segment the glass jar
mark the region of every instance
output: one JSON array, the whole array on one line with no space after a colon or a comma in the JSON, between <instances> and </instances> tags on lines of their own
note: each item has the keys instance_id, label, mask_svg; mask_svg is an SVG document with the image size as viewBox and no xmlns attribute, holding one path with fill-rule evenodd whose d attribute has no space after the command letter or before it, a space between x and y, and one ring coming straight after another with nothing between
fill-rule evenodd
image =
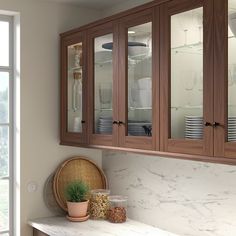
<instances>
[{"instance_id":1,"label":"glass jar","mask_svg":"<svg viewBox=\"0 0 236 236\"><path fill-rule=\"evenodd\" d=\"M126 221L127 215L127 202L128 198L124 196L110 196L109 199L109 209L107 214L107 218L110 222L115 223L122 223Z\"/></svg>"},{"instance_id":2,"label":"glass jar","mask_svg":"<svg viewBox=\"0 0 236 236\"><path fill-rule=\"evenodd\" d=\"M104 189L97 189L91 191L90 204L90 217L93 219L107 219L107 212L109 208L109 198L110 190Z\"/></svg>"}]
</instances>

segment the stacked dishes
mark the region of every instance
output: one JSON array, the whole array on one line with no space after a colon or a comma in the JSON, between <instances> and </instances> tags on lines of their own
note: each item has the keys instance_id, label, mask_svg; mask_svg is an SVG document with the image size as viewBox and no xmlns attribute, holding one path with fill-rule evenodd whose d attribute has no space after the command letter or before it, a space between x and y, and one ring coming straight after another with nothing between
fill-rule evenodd
<instances>
[{"instance_id":1,"label":"stacked dishes","mask_svg":"<svg viewBox=\"0 0 236 236\"><path fill-rule=\"evenodd\" d=\"M130 120L128 123L128 134L132 136L151 136L152 134L152 123L145 121L134 121Z\"/></svg>"},{"instance_id":2,"label":"stacked dishes","mask_svg":"<svg viewBox=\"0 0 236 236\"><path fill-rule=\"evenodd\" d=\"M188 139L202 139L203 137L203 117L197 116L185 116L185 138Z\"/></svg>"},{"instance_id":3,"label":"stacked dishes","mask_svg":"<svg viewBox=\"0 0 236 236\"><path fill-rule=\"evenodd\" d=\"M112 132L112 117L101 117L103 116L99 117L97 127L97 133L100 134L111 134Z\"/></svg>"},{"instance_id":4,"label":"stacked dishes","mask_svg":"<svg viewBox=\"0 0 236 236\"><path fill-rule=\"evenodd\" d=\"M236 141L236 117L229 117L228 120L228 141L231 142Z\"/></svg>"},{"instance_id":5,"label":"stacked dishes","mask_svg":"<svg viewBox=\"0 0 236 236\"><path fill-rule=\"evenodd\" d=\"M139 101L140 107L151 107L152 105L152 79L149 77L145 77L147 78L142 78L138 80L137 85L138 83L138 87Z\"/></svg>"}]
</instances>

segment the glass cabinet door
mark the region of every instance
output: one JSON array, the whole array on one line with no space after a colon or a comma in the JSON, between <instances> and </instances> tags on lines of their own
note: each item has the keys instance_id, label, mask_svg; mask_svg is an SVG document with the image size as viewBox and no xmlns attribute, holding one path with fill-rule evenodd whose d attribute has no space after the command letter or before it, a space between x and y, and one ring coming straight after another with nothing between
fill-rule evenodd
<instances>
[{"instance_id":1,"label":"glass cabinet door","mask_svg":"<svg viewBox=\"0 0 236 236\"><path fill-rule=\"evenodd\" d=\"M96 134L108 135L112 135L113 123L113 113L112 115L113 107L112 101L113 89L113 34L111 33L105 35L94 38L94 46L93 44L94 50L94 128L93 132Z\"/></svg>"},{"instance_id":2,"label":"glass cabinet door","mask_svg":"<svg viewBox=\"0 0 236 236\"><path fill-rule=\"evenodd\" d=\"M80 133L82 132L82 113L83 115L82 107L82 99L83 101L82 93L83 77L83 73L82 46L82 42L75 44L67 47L68 61L68 69L67 73L68 73L67 79L68 87L67 85L68 101L68 111L67 128L69 132Z\"/></svg>"},{"instance_id":3,"label":"glass cabinet door","mask_svg":"<svg viewBox=\"0 0 236 236\"><path fill-rule=\"evenodd\" d=\"M220 105L215 107L215 116L216 126L214 135L215 147L215 156L235 158L236 148L236 75L236 0L222 0L215 3L216 14L221 14L221 17L215 19L215 27L217 34L217 41L215 47L215 84L218 84L215 88L217 96L215 98L215 103Z\"/></svg>"},{"instance_id":4,"label":"glass cabinet door","mask_svg":"<svg viewBox=\"0 0 236 236\"><path fill-rule=\"evenodd\" d=\"M115 58L117 47L117 43L114 39L116 35L113 28L112 24L107 24L100 28L92 29L89 33L89 68L88 72L89 78L89 115L89 125L90 123L89 132L89 140L90 144L99 145L116 145L114 135L115 137L116 130L113 123L116 112L117 107L113 110L116 100L115 95L116 93L113 88L117 89L116 83L114 78L115 76L115 69L118 65Z\"/></svg>"},{"instance_id":5,"label":"glass cabinet door","mask_svg":"<svg viewBox=\"0 0 236 236\"><path fill-rule=\"evenodd\" d=\"M153 126L153 122L158 122L154 118L153 103L153 96L154 86L156 86L157 74L153 74L154 69L153 66L153 52L155 56L153 49L153 11L149 10L143 12L129 20L124 22L120 26L120 60L126 63L121 64L120 73L120 79L121 83L119 89L120 112L119 113L120 145L123 146L132 148L155 149L155 145L153 137L156 133ZM158 107L158 98L154 103ZM156 82L153 84L154 77Z\"/></svg>"},{"instance_id":6,"label":"glass cabinet door","mask_svg":"<svg viewBox=\"0 0 236 236\"><path fill-rule=\"evenodd\" d=\"M161 53L162 72L161 83L162 83L161 94L163 105L162 121L164 125L162 128L162 138L163 136L162 148L164 151L197 154L213 155L213 149L210 145L213 140L212 118L213 105L212 101L213 95L211 86L213 77L211 61L212 51L210 42L212 35L210 28L210 22L213 9L213 5L208 4L211 1L182 1L177 5L175 1L171 1L164 6L162 10L162 19L163 29L161 32L161 45L163 45Z\"/></svg>"},{"instance_id":7,"label":"glass cabinet door","mask_svg":"<svg viewBox=\"0 0 236 236\"><path fill-rule=\"evenodd\" d=\"M86 133L85 135L86 123L85 114L84 112L86 99L84 99L86 94L85 91L86 88L84 78L85 80L84 72L85 74L85 55L84 51L85 45L83 33L79 33L72 36L62 37L61 43L62 65L61 64L62 70L61 97L62 97L61 115L61 136L62 142L85 143L86 141Z\"/></svg>"},{"instance_id":8,"label":"glass cabinet door","mask_svg":"<svg viewBox=\"0 0 236 236\"><path fill-rule=\"evenodd\" d=\"M236 0L229 0L228 5L228 130L227 141L230 142L236 142Z\"/></svg>"}]
</instances>

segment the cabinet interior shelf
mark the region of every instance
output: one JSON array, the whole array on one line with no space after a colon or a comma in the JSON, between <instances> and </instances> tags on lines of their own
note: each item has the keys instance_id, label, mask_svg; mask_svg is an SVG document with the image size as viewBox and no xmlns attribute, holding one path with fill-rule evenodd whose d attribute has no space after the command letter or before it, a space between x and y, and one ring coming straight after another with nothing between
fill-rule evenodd
<instances>
[{"instance_id":1,"label":"cabinet interior shelf","mask_svg":"<svg viewBox=\"0 0 236 236\"><path fill-rule=\"evenodd\" d=\"M141 55L131 56L133 57L129 56L128 59L128 65L131 66L135 65L141 62L142 61L146 60L151 59L151 56L147 56L146 54L139 54ZM112 58L111 60L105 60L100 62L96 62L95 65L98 66L102 66L108 64L112 64L113 62Z\"/></svg>"},{"instance_id":2,"label":"cabinet interior shelf","mask_svg":"<svg viewBox=\"0 0 236 236\"><path fill-rule=\"evenodd\" d=\"M78 67L73 67L69 69L70 72L81 71L82 70L82 66Z\"/></svg>"},{"instance_id":3,"label":"cabinet interior shelf","mask_svg":"<svg viewBox=\"0 0 236 236\"><path fill-rule=\"evenodd\" d=\"M152 107L129 107L128 109L129 111L142 110L152 110ZM96 112L108 111L112 111L112 108L106 108L108 109L101 108L103 109L95 109Z\"/></svg>"},{"instance_id":4,"label":"cabinet interior shelf","mask_svg":"<svg viewBox=\"0 0 236 236\"><path fill-rule=\"evenodd\" d=\"M201 109L204 107L202 105L198 105L194 106L187 105L185 106L171 106L171 109L175 109L176 111L182 109Z\"/></svg>"},{"instance_id":5,"label":"cabinet interior shelf","mask_svg":"<svg viewBox=\"0 0 236 236\"><path fill-rule=\"evenodd\" d=\"M187 105L185 106L171 106L171 109L175 109L176 111L182 109L203 109L203 106L202 105L190 106L192 105ZM228 107L236 107L236 105L228 105Z\"/></svg>"},{"instance_id":6,"label":"cabinet interior shelf","mask_svg":"<svg viewBox=\"0 0 236 236\"><path fill-rule=\"evenodd\" d=\"M203 42L197 42L199 43L187 44L181 45L176 47L172 47L171 50L177 54L178 53L194 54L201 55L203 54ZM228 39L232 39L236 37L234 36L228 36Z\"/></svg>"}]
</instances>

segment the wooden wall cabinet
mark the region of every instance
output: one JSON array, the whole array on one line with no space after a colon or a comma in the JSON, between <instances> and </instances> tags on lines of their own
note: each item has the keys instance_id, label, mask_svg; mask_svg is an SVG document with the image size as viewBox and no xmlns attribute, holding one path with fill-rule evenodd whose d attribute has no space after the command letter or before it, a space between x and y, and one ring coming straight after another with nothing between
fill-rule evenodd
<instances>
[{"instance_id":1,"label":"wooden wall cabinet","mask_svg":"<svg viewBox=\"0 0 236 236\"><path fill-rule=\"evenodd\" d=\"M188 159L232 164L236 164L236 100L234 96L236 89L236 0L157 0L152 2L101 20L68 32L61 34L61 144L131 151ZM80 66L75 64L79 54ZM80 90L77 97L76 88ZM77 82L81 83L76 87Z\"/></svg>"},{"instance_id":2,"label":"wooden wall cabinet","mask_svg":"<svg viewBox=\"0 0 236 236\"><path fill-rule=\"evenodd\" d=\"M87 57L86 54L87 49L86 44L86 35L81 32L75 32L77 33L67 36L69 37L62 38L61 43L61 108L61 119L60 132L61 142L67 144L78 144L85 145L87 142L87 130L88 122L86 122L88 113L87 112L87 83L86 79L85 79L87 75L86 62Z\"/></svg>"}]
</instances>

